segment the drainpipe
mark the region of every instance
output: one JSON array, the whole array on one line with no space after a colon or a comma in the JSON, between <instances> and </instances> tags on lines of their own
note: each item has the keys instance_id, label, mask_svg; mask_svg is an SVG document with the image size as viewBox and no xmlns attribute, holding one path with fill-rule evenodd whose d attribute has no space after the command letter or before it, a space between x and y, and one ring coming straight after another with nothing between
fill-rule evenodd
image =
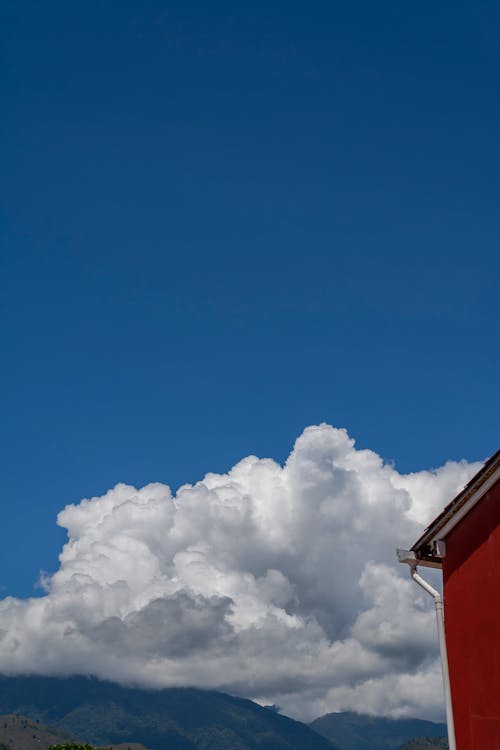
<instances>
[{"instance_id":1,"label":"drainpipe","mask_svg":"<svg viewBox=\"0 0 500 750\"><path fill-rule=\"evenodd\" d=\"M434 599L438 633L445 703L449 750L456 750L456 745L451 694L444 624L443 602L440 593L419 575L417 571L417 561L415 553L412 551L398 549L397 553L400 562L405 563L409 565L411 578Z\"/></svg>"}]
</instances>

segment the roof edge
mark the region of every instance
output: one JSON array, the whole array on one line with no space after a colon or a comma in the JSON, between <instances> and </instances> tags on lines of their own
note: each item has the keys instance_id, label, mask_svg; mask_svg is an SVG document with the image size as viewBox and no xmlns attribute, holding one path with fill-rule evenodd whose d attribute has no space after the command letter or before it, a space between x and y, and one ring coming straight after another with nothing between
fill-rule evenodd
<instances>
[{"instance_id":1,"label":"roof edge","mask_svg":"<svg viewBox=\"0 0 500 750\"><path fill-rule=\"evenodd\" d=\"M464 488L443 510L430 524L411 549L415 553L420 565L441 568L443 555L437 554L436 543L446 538L453 528L457 525L500 478L500 450L497 450L485 463Z\"/></svg>"}]
</instances>

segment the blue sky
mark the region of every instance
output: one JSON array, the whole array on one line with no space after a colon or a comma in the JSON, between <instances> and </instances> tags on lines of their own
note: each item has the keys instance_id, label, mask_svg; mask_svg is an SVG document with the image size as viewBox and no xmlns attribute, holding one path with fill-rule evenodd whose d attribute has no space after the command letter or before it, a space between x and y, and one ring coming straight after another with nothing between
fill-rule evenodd
<instances>
[{"instance_id":1,"label":"blue sky","mask_svg":"<svg viewBox=\"0 0 500 750\"><path fill-rule=\"evenodd\" d=\"M208 471L224 471L248 453L283 461L305 426L325 421L348 430L360 446L372 448L404 472L440 465L448 458L482 460L497 448L498 388L498 208L499 200L498 7L496 3L231 3L131 2L41 3L19 1L2 4L3 94L7 113L3 124L2 297L3 533L0 583L3 593L31 595L40 568L54 571L64 534L55 525L55 515L66 503L99 494L120 481L139 485L158 480L176 486L199 479Z\"/></svg>"}]
</instances>

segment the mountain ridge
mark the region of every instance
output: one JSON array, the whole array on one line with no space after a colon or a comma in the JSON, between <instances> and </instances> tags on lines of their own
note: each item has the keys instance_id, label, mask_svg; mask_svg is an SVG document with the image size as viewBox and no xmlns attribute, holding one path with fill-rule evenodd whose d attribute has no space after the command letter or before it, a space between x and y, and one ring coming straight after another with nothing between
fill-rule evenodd
<instances>
[{"instance_id":1,"label":"mountain ridge","mask_svg":"<svg viewBox=\"0 0 500 750\"><path fill-rule=\"evenodd\" d=\"M0 715L0 750L45 750L52 745L65 745L77 741L66 733L44 725L37 720L31 720L27 717L17 714ZM107 747L102 750L148 750L145 746L138 743L131 742Z\"/></svg>"},{"instance_id":2,"label":"mountain ridge","mask_svg":"<svg viewBox=\"0 0 500 750\"><path fill-rule=\"evenodd\" d=\"M343 712L329 713L314 720L309 726L327 739L334 741L341 750L396 750L411 740L424 737L433 738L441 738L446 736L446 725L415 718L400 719L373 716L349 711Z\"/></svg>"},{"instance_id":3,"label":"mountain ridge","mask_svg":"<svg viewBox=\"0 0 500 750\"><path fill-rule=\"evenodd\" d=\"M69 677L65 678L30 676L0 677L0 714L12 714L17 713L69 734L83 742L99 746L139 742L151 750L339 750L328 740L303 723L269 710L247 699L234 697L224 693L187 687L152 690L125 687L90 677Z\"/></svg>"}]
</instances>

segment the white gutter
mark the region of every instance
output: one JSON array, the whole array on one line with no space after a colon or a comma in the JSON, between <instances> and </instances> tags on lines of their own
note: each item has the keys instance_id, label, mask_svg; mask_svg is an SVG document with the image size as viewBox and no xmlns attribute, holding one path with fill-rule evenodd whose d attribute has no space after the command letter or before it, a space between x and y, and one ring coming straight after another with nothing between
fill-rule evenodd
<instances>
[{"instance_id":1,"label":"white gutter","mask_svg":"<svg viewBox=\"0 0 500 750\"><path fill-rule=\"evenodd\" d=\"M447 653L444 624L443 602L440 593L419 575L417 571L417 561L415 553L412 551L398 549L397 553L400 562L405 563L409 565L411 578L434 599L438 633L445 703L449 750L456 750L456 745L452 704L449 674Z\"/></svg>"}]
</instances>

